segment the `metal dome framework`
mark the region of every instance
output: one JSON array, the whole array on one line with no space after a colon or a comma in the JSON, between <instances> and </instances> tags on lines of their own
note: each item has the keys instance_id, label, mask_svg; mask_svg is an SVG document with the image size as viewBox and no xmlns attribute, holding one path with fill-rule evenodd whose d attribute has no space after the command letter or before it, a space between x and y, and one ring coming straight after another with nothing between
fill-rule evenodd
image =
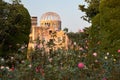
<instances>
[{"instance_id":1,"label":"metal dome framework","mask_svg":"<svg viewBox=\"0 0 120 80\"><path fill-rule=\"evenodd\" d=\"M40 20L45 20L43 21L48 20L52 20L55 21L53 20L57 21L61 21L60 17L57 13L53 12L48 12L46 13L45 13L42 15Z\"/></svg>"}]
</instances>

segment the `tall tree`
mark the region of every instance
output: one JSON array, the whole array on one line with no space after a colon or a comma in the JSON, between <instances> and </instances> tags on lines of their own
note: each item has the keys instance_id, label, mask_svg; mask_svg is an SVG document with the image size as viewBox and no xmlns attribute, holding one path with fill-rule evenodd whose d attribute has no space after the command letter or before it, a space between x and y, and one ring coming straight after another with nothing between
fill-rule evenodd
<instances>
[{"instance_id":1,"label":"tall tree","mask_svg":"<svg viewBox=\"0 0 120 80\"><path fill-rule=\"evenodd\" d=\"M100 9L100 23L101 29L100 27L101 41L101 46L102 50L106 51L104 52L108 51L115 54L120 47L119 48L120 44L120 30L119 32L120 28L120 22L119 24L120 20L120 0L115 0L117 1L112 0L106 1L108 0L101 0Z\"/></svg>"},{"instance_id":2,"label":"tall tree","mask_svg":"<svg viewBox=\"0 0 120 80\"><path fill-rule=\"evenodd\" d=\"M120 0L115 0L117 1L111 0L84 0L87 1L89 3L87 8L84 8L84 6L80 6L83 12L87 13L86 14L87 19L90 20L90 21L92 24L90 28L89 35L90 42L89 45L89 51L90 53L94 53L94 52L99 54L98 58L103 61L97 66L102 72L103 67L104 65L104 69L109 73L105 73L106 77L108 77L108 80L117 80L119 79L118 75L120 75L119 68L115 68L115 67L120 65L115 65L115 64L119 64L120 56L118 53L119 53L120 45L120 31L119 33L120 27ZM95 59L91 56L94 54L88 54L86 62L90 63L89 64L89 65L93 63L96 58ZM96 10L94 10L90 9L93 8L93 9L97 8L98 13L93 16L90 16L93 14L90 14ZM99 1L99 5L94 5L91 7L92 3L92 1ZM102 59L106 56L106 53L109 54L109 60L110 61ZM117 61L118 62L113 62L113 59ZM89 14L88 16L87 12L88 10ZM107 66L104 64L108 64ZM105 68L106 66L106 70ZM92 71L94 71L93 69ZM106 58L107 59L108 57ZM111 64L113 65L110 65Z\"/></svg>"},{"instance_id":3,"label":"tall tree","mask_svg":"<svg viewBox=\"0 0 120 80\"><path fill-rule=\"evenodd\" d=\"M24 44L28 44L29 38L29 36L31 24L30 16L27 10L22 4L16 3L10 4L6 3L7 4L2 6L5 7L5 6L9 7L2 10L6 11L5 14L6 12L6 16L2 15L3 16L5 20L3 20L4 24L0 26L1 33L0 37L1 39L0 43L1 41L0 46L1 44L0 50L1 48L0 54L5 55L5 53L8 53L9 51L13 52L17 52L18 48L20 48L19 44L20 45ZM2 3L5 3L5 2L2 1Z\"/></svg>"},{"instance_id":4,"label":"tall tree","mask_svg":"<svg viewBox=\"0 0 120 80\"><path fill-rule=\"evenodd\" d=\"M100 0L85 0L86 3L87 1L87 7L84 5L79 5L79 9L84 12L85 12L85 16L82 16L83 19L93 24L88 28L90 28L89 31L89 43L90 41L89 48L90 52L95 52L98 48L99 42L99 38L101 37L99 37L100 23L100 14L99 16L100 11L99 10Z\"/></svg>"},{"instance_id":5,"label":"tall tree","mask_svg":"<svg viewBox=\"0 0 120 80\"><path fill-rule=\"evenodd\" d=\"M82 18L87 21L90 22L91 22L92 18L98 14L99 12L99 8L100 0L85 0L86 3L87 1L87 5L79 5L79 9L83 12L85 12L85 15L80 18Z\"/></svg>"},{"instance_id":6,"label":"tall tree","mask_svg":"<svg viewBox=\"0 0 120 80\"><path fill-rule=\"evenodd\" d=\"M9 4L5 2L2 0L0 0L0 52L1 54L2 46L4 43L6 35L7 35L5 31L7 28L8 27L5 27L8 15L9 10L8 9Z\"/></svg>"}]
</instances>

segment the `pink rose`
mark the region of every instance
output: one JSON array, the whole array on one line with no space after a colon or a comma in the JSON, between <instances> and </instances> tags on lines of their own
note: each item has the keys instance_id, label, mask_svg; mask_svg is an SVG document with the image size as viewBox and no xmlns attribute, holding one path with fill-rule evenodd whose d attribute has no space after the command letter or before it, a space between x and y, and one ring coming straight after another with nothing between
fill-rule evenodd
<instances>
[{"instance_id":1,"label":"pink rose","mask_svg":"<svg viewBox=\"0 0 120 80\"><path fill-rule=\"evenodd\" d=\"M118 53L120 53L120 49L119 48Z\"/></svg>"},{"instance_id":2,"label":"pink rose","mask_svg":"<svg viewBox=\"0 0 120 80\"><path fill-rule=\"evenodd\" d=\"M38 68L35 69L36 71L37 74L39 71L39 69Z\"/></svg>"},{"instance_id":3,"label":"pink rose","mask_svg":"<svg viewBox=\"0 0 120 80\"><path fill-rule=\"evenodd\" d=\"M78 65L78 68L83 69L85 66L81 61Z\"/></svg>"},{"instance_id":4,"label":"pink rose","mask_svg":"<svg viewBox=\"0 0 120 80\"><path fill-rule=\"evenodd\" d=\"M101 79L104 80L108 80L105 78Z\"/></svg>"}]
</instances>

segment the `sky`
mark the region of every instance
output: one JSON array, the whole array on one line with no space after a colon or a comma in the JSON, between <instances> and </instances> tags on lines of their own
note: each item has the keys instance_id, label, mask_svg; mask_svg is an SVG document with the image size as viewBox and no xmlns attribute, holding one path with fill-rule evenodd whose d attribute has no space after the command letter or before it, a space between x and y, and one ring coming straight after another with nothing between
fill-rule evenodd
<instances>
[{"instance_id":1,"label":"sky","mask_svg":"<svg viewBox=\"0 0 120 80\"><path fill-rule=\"evenodd\" d=\"M37 16L38 18L38 24L40 20L40 18L42 15L43 14L47 12L53 12L57 13L60 17L62 22L62 29L67 28L69 28L67 29L71 32L76 32L85 27L91 26L90 25L90 24L82 19L80 18L84 15L85 15L84 13L80 11L78 5L80 4L84 4L82 5L87 4L83 1L85 0L21 0L23 5L27 8L31 16ZM10 0L5 0L8 1L10 2Z\"/></svg>"}]
</instances>

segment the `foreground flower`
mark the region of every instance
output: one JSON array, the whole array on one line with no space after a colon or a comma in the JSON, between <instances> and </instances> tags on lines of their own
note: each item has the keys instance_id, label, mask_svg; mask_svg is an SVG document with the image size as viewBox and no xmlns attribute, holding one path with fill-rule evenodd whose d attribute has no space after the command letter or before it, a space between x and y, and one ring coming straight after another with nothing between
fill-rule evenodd
<instances>
[{"instance_id":1,"label":"foreground flower","mask_svg":"<svg viewBox=\"0 0 120 80\"><path fill-rule=\"evenodd\" d=\"M113 59L113 61L116 61L116 59Z\"/></svg>"},{"instance_id":2,"label":"foreground flower","mask_svg":"<svg viewBox=\"0 0 120 80\"><path fill-rule=\"evenodd\" d=\"M11 60L15 59L13 58L15 57L11 57Z\"/></svg>"},{"instance_id":3,"label":"foreground flower","mask_svg":"<svg viewBox=\"0 0 120 80\"><path fill-rule=\"evenodd\" d=\"M107 80L107 78L103 78L102 80Z\"/></svg>"},{"instance_id":4,"label":"foreground flower","mask_svg":"<svg viewBox=\"0 0 120 80\"><path fill-rule=\"evenodd\" d=\"M6 68L7 69L9 70L10 69L7 65Z\"/></svg>"},{"instance_id":5,"label":"foreground flower","mask_svg":"<svg viewBox=\"0 0 120 80\"><path fill-rule=\"evenodd\" d=\"M2 66L0 68L3 69L6 67Z\"/></svg>"},{"instance_id":6,"label":"foreground flower","mask_svg":"<svg viewBox=\"0 0 120 80\"><path fill-rule=\"evenodd\" d=\"M40 72L39 71L39 69L37 68L35 68L36 73Z\"/></svg>"},{"instance_id":7,"label":"foreground flower","mask_svg":"<svg viewBox=\"0 0 120 80\"><path fill-rule=\"evenodd\" d=\"M118 53L120 53L120 49L119 48Z\"/></svg>"},{"instance_id":8,"label":"foreground flower","mask_svg":"<svg viewBox=\"0 0 120 80\"><path fill-rule=\"evenodd\" d=\"M105 55L105 59L108 59L107 55L106 57Z\"/></svg>"},{"instance_id":9,"label":"foreground flower","mask_svg":"<svg viewBox=\"0 0 120 80\"><path fill-rule=\"evenodd\" d=\"M81 61L78 65L78 68L83 69L85 66Z\"/></svg>"},{"instance_id":10,"label":"foreground flower","mask_svg":"<svg viewBox=\"0 0 120 80\"><path fill-rule=\"evenodd\" d=\"M93 57L94 55L96 58L97 54L98 53L93 53Z\"/></svg>"},{"instance_id":11,"label":"foreground flower","mask_svg":"<svg viewBox=\"0 0 120 80\"><path fill-rule=\"evenodd\" d=\"M109 55L109 52L107 52L107 55Z\"/></svg>"},{"instance_id":12,"label":"foreground flower","mask_svg":"<svg viewBox=\"0 0 120 80\"><path fill-rule=\"evenodd\" d=\"M31 64L28 65L30 69L32 66Z\"/></svg>"},{"instance_id":13,"label":"foreground flower","mask_svg":"<svg viewBox=\"0 0 120 80\"><path fill-rule=\"evenodd\" d=\"M51 58L49 58L49 62L52 62L53 59Z\"/></svg>"},{"instance_id":14,"label":"foreground flower","mask_svg":"<svg viewBox=\"0 0 120 80\"><path fill-rule=\"evenodd\" d=\"M4 61L4 58L2 58L1 61Z\"/></svg>"},{"instance_id":15,"label":"foreground flower","mask_svg":"<svg viewBox=\"0 0 120 80\"><path fill-rule=\"evenodd\" d=\"M40 71L43 77L45 75L44 70L45 69L40 69Z\"/></svg>"},{"instance_id":16,"label":"foreground flower","mask_svg":"<svg viewBox=\"0 0 120 80\"><path fill-rule=\"evenodd\" d=\"M11 66L10 71L14 71L15 69L14 65L12 65L12 68Z\"/></svg>"},{"instance_id":17,"label":"foreground flower","mask_svg":"<svg viewBox=\"0 0 120 80\"><path fill-rule=\"evenodd\" d=\"M96 63L98 63L98 60L95 60Z\"/></svg>"},{"instance_id":18,"label":"foreground flower","mask_svg":"<svg viewBox=\"0 0 120 80\"><path fill-rule=\"evenodd\" d=\"M21 63L25 63L24 59L23 61L22 59Z\"/></svg>"}]
</instances>

